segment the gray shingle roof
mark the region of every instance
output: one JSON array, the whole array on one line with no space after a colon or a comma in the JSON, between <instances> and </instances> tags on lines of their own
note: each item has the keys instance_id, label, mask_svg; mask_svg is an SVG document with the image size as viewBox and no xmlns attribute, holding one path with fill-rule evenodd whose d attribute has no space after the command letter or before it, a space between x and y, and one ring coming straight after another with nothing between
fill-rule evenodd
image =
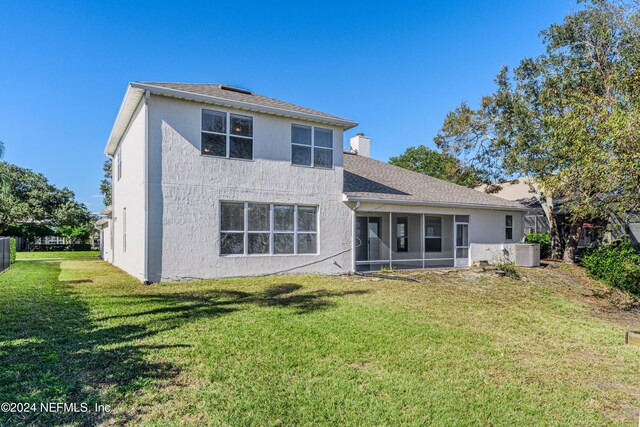
<instances>
[{"instance_id":1,"label":"gray shingle roof","mask_svg":"<svg viewBox=\"0 0 640 427\"><path fill-rule=\"evenodd\" d=\"M391 201L420 203L430 204L483 206L495 208L520 209L524 207L518 203L510 201L465 187L437 179L430 176L410 171L393 165L350 153L344 153L344 181L343 192L349 197L368 199L383 199Z\"/></svg>"},{"instance_id":2,"label":"gray shingle roof","mask_svg":"<svg viewBox=\"0 0 640 427\"><path fill-rule=\"evenodd\" d=\"M244 102L266 107L276 108L289 111L309 114L332 119L349 120L338 116L332 115L308 108L271 98L251 92L250 94L243 93L222 89L223 86L229 86L222 84L207 84L185 83L159 82L138 82L138 83L187 92L195 94L215 97L235 101Z\"/></svg>"}]
</instances>

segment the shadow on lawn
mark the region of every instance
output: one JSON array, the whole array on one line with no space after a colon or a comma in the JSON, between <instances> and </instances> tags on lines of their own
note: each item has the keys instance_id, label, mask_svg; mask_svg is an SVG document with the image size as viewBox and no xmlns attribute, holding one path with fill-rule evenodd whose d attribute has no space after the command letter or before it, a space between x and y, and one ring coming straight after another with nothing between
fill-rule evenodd
<instances>
[{"instance_id":1,"label":"shadow on lawn","mask_svg":"<svg viewBox=\"0 0 640 427\"><path fill-rule=\"evenodd\" d=\"M59 282L60 262L32 262L12 272L13 276L7 276L2 286L3 296L0 304L0 402L37 403L37 412L16 414L0 413L0 425L51 425L55 424L92 425L109 418L111 414L59 412L55 413L42 413L39 404L48 402L87 403L91 409L95 403L114 405L117 411L117 399L146 385L155 379L171 378L177 370L168 363L152 363L145 359L145 352L158 347L133 344L137 340L158 333L143 326L129 325L101 328L92 320L89 306L74 293L68 283L80 283L75 281ZM25 277L12 280L20 274Z\"/></svg>"},{"instance_id":2,"label":"shadow on lawn","mask_svg":"<svg viewBox=\"0 0 640 427\"><path fill-rule=\"evenodd\" d=\"M74 413L28 413L16 414L0 413L0 425L45 425L69 423L75 425L93 425L111 417L118 423L133 419L145 409L136 407L135 412L124 412L117 405L127 394L148 386L158 380L169 380L177 375L178 369L169 363L150 362L144 355L159 349L191 347L187 344L167 345L142 345L136 341L177 328L189 321L219 316L241 310L246 304L267 307L290 307L300 314L328 308L336 303L328 298L364 293L368 291L350 291L336 292L320 290L305 293L299 292L303 287L292 283L272 286L264 291L254 293L229 290L206 290L180 293L168 292L122 296L129 300L126 304L158 305L158 308L94 320L91 316L91 309L74 291L70 284L87 283L91 280L59 280L60 262L26 262L14 272L21 274L20 280L4 281L2 288L4 294L0 304L0 402L50 402L87 403L91 409L95 403L113 405L118 414ZM135 323L102 328L98 322L128 318L135 319ZM121 297L106 296L115 299Z\"/></svg>"},{"instance_id":3,"label":"shadow on lawn","mask_svg":"<svg viewBox=\"0 0 640 427\"><path fill-rule=\"evenodd\" d=\"M98 320L102 321L119 318L146 316L168 314L159 321L171 322L229 313L241 309L243 305L256 305L264 307L274 306L292 308L299 314L303 314L332 307L336 304L331 298L362 294L369 292L364 290L342 291L335 291L319 290L303 293L295 292L303 289L302 285L289 283L271 286L264 291L254 293L231 290L213 290L179 293L171 292L139 295L135 297L141 299L143 304L154 303L164 306L156 309L106 317Z\"/></svg>"}]
</instances>

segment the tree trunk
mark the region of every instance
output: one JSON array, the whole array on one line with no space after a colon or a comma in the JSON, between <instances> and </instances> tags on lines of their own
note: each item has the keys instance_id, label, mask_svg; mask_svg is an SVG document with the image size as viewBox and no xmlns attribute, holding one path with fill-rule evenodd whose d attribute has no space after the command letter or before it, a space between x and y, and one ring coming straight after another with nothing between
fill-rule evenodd
<instances>
[{"instance_id":1,"label":"tree trunk","mask_svg":"<svg viewBox=\"0 0 640 427\"><path fill-rule=\"evenodd\" d=\"M556 216L552 206L548 214L550 237L551 254L551 258L556 259L561 259L563 255L562 250L562 246Z\"/></svg>"},{"instance_id":2,"label":"tree trunk","mask_svg":"<svg viewBox=\"0 0 640 427\"><path fill-rule=\"evenodd\" d=\"M579 220L571 222L568 238L566 243L563 257L563 261L566 263L572 264L575 262L575 258L576 252L581 234L583 221Z\"/></svg>"},{"instance_id":3,"label":"tree trunk","mask_svg":"<svg viewBox=\"0 0 640 427\"><path fill-rule=\"evenodd\" d=\"M562 248L560 236L558 229L557 221L554 209L554 202L552 197L544 197L537 193L535 194L547 218L549 226L551 253L551 258L556 259L561 259L563 255L562 252Z\"/></svg>"}]
</instances>

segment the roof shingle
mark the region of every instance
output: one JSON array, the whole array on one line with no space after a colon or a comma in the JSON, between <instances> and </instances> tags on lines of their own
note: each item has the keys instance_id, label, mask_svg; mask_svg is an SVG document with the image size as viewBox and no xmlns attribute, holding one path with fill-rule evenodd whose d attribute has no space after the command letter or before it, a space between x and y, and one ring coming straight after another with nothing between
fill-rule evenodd
<instances>
[{"instance_id":1,"label":"roof shingle","mask_svg":"<svg viewBox=\"0 0 640 427\"><path fill-rule=\"evenodd\" d=\"M345 152L344 159L344 177L343 192L349 197L369 199L383 199L392 202L418 202L441 204L480 206L495 208L520 209L524 207L520 204L455 184L437 179L430 176L408 170L363 156Z\"/></svg>"},{"instance_id":2,"label":"roof shingle","mask_svg":"<svg viewBox=\"0 0 640 427\"><path fill-rule=\"evenodd\" d=\"M276 108L289 111L316 115L317 116L332 119L349 120L338 116L332 115L308 108L271 98L258 94L252 92L247 94L221 88L229 85L219 84L174 83L172 82L137 82L142 84L187 92L195 94L209 96L236 101L243 102L266 107Z\"/></svg>"}]
</instances>

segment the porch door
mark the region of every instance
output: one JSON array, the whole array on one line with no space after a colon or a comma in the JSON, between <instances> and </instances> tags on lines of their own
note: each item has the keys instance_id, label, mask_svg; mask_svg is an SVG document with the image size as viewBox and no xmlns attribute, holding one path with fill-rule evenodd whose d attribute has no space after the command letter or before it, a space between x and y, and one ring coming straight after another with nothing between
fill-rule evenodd
<instances>
[{"instance_id":1,"label":"porch door","mask_svg":"<svg viewBox=\"0 0 640 427\"><path fill-rule=\"evenodd\" d=\"M381 235L381 217L366 217L362 216L356 218L356 261L375 261L380 260L381 254L380 256L381 245L380 241Z\"/></svg>"},{"instance_id":2,"label":"porch door","mask_svg":"<svg viewBox=\"0 0 640 427\"><path fill-rule=\"evenodd\" d=\"M469 258L468 251L469 253L468 230L469 222L459 222L456 218L455 227L455 267L469 267Z\"/></svg>"},{"instance_id":3,"label":"porch door","mask_svg":"<svg viewBox=\"0 0 640 427\"><path fill-rule=\"evenodd\" d=\"M381 223L381 217L369 217L368 226L368 260L380 260L381 256L380 255L381 243L380 245Z\"/></svg>"}]
</instances>

